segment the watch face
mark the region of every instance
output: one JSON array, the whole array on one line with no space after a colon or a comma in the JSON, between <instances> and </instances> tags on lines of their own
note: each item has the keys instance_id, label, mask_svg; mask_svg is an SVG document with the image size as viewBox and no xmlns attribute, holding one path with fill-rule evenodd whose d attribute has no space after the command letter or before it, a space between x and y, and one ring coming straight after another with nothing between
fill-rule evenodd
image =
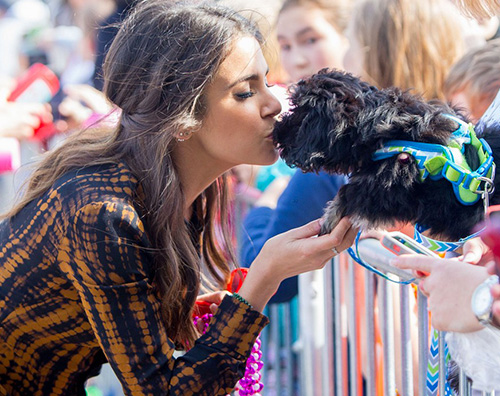
<instances>
[{"instance_id":1,"label":"watch face","mask_svg":"<svg viewBox=\"0 0 500 396\"><path fill-rule=\"evenodd\" d=\"M489 312L491 306L492 298L489 286L483 284L477 289L473 299L473 305L472 303L474 313L479 316Z\"/></svg>"}]
</instances>

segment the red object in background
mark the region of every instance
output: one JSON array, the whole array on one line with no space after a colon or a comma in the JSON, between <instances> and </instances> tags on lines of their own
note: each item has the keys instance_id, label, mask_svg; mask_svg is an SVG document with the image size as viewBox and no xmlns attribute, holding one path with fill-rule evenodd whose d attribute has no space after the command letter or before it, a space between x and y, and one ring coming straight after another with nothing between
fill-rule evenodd
<instances>
[{"instance_id":1,"label":"red object in background","mask_svg":"<svg viewBox=\"0 0 500 396\"><path fill-rule=\"evenodd\" d=\"M248 268L238 268L232 271L228 282L226 286L227 291L234 293L238 292L241 287L246 276L248 272ZM196 303L193 315L200 317L205 314L211 313L210 307L212 303L204 301L198 300Z\"/></svg>"},{"instance_id":2,"label":"red object in background","mask_svg":"<svg viewBox=\"0 0 500 396\"><path fill-rule=\"evenodd\" d=\"M241 287L246 276L248 272L248 268L237 268L231 272L230 278L226 286L226 288L229 292L233 293L237 293Z\"/></svg>"},{"instance_id":3,"label":"red object in background","mask_svg":"<svg viewBox=\"0 0 500 396\"><path fill-rule=\"evenodd\" d=\"M481 234L481 238L486 245L490 248L493 254L496 266L496 272L500 277L500 205L495 205L488 208L489 220L485 222L485 230Z\"/></svg>"},{"instance_id":4,"label":"red object in background","mask_svg":"<svg viewBox=\"0 0 500 396\"><path fill-rule=\"evenodd\" d=\"M48 67L40 63L36 63L31 66L18 80L15 88L8 97L8 101L22 103L48 103L56 94L59 91L60 85L58 78ZM40 141L45 141L57 132L53 123L40 120L40 126L34 132L33 138Z\"/></svg>"},{"instance_id":5,"label":"red object in background","mask_svg":"<svg viewBox=\"0 0 500 396\"><path fill-rule=\"evenodd\" d=\"M210 309L210 307L212 303L204 301L196 301L195 310L194 308L193 316L197 316L200 317L204 315L204 314L208 314L212 313Z\"/></svg>"}]
</instances>

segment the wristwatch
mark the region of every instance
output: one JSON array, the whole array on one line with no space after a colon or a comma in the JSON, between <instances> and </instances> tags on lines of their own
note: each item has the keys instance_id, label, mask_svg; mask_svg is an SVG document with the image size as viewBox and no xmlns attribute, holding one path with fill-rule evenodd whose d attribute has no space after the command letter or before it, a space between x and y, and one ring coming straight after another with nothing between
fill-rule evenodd
<instances>
[{"instance_id":1,"label":"wristwatch","mask_svg":"<svg viewBox=\"0 0 500 396\"><path fill-rule=\"evenodd\" d=\"M491 294L490 290L492 286L499 283L499 277L496 275L492 275L483 282L477 286L472 296L471 300L471 304L472 310L479 322L483 325L487 327L493 327L497 329L500 329L499 325L494 322L492 316L492 307L494 300Z\"/></svg>"}]
</instances>

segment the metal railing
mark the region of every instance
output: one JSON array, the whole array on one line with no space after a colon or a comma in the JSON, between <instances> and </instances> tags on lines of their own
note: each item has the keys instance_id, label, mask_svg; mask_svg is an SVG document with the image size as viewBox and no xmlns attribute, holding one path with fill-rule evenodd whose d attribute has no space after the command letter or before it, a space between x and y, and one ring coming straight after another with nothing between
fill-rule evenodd
<instances>
[{"instance_id":1,"label":"metal railing","mask_svg":"<svg viewBox=\"0 0 500 396\"><path fill-rule=\"evenodd\" d=\"M272 305L268 311L272 325L266 331L264 347L266 354L264 395L291 396L355 396L430 395L427 382L429 343L429 317L426 298L410 285L396 285L361 267L343 254L338 256L322 270L299 276L298 317L299 337L294 343L287 333L281 334L277 331L280 321L287 321L281 326L289 331L293 324L279 309L291 310L289 304ZM359 242L359 254L363 260L383 272L395 272L388 262L394 256L375 239L366 239ZM461 371L459 396L472 396L471 383ZM439 333L439 368L445 367L444 333ZM440 395L445 395L445 369L439 371L438 389ZM408 273L400 272L403 278L408 278ZM479 392L478 394L492 395L496 393ZM271 375L273 382L266 382Z\"/></svg>"}]
</instances>

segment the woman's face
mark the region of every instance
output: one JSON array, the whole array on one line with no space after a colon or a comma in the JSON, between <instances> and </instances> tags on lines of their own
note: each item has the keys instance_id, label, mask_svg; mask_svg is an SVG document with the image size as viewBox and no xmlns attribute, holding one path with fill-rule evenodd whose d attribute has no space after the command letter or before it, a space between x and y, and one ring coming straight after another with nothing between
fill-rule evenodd
<instances>
[{"instance_id":1,"label":"woman's face","mask_svg":"<svg viewBox=\"0 0 500 396\"><path fill-rule=\"evenodd\" d=\"M277 24L277 32L282 65L290 77L292 83L308 77L325 67L343 69L342 62L347 45L347 41L343 35L336 30L334 26L326 20L323 12L317 8L297 6L285 10L280 14Z\"/></svg>"},{"instance_id":2,"label":"woman's face","mask_svg":"<svg viewBox=\"0 0 500 396\"><path fill-rule=\"evenodd\" d=\"M273 118L281 112L281 106L278 100L270 91L267 85L266 75L269 70L259 44L253 37L242 37L235 40L232 51L222 63L219 70L214 79L206 91L207 112L203 121L201 130L195 132L189 141L200 146L198 152L206 157L204 163L215 168L228 169L236 165L243 164L268 165L274 163L278 157L278 153L272 141L272 132L275 120Z\"/></svg>"}]
</instances>

